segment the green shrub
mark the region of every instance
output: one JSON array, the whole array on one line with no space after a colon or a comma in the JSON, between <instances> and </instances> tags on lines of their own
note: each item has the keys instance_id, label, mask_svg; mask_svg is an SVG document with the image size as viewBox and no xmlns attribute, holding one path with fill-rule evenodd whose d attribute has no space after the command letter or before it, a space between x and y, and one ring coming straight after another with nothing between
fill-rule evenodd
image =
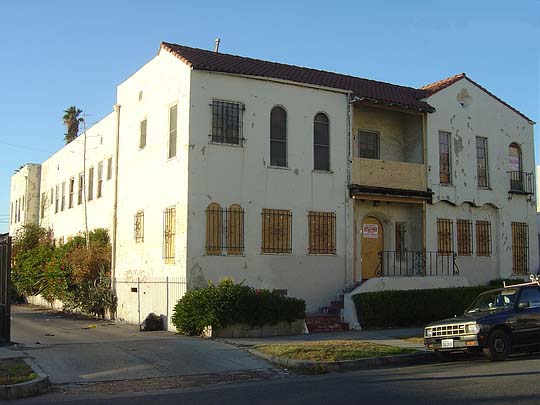
<instances>
[{"instance_id":1,"label":"green shrub","mask_svg":"<svg viewBox=\"0 0 540 405\"><path fill-rule=\"evenodd\" d=\"M287 297L268 290L260 290L240 284L235 283L228 279L221 281L217 287L211 284L207 288L190 290L179 300L175 307L172 318L172 322L179 332L190 335L200 335L205 327L222 328L235 323L246 323L252 326L261 326L265 324L274 324L280 321L286 321L291 322L305 317L305 302L299 299Z\"/></svg>"},{"instance_id":2,"label":"green shrub","mask_svg":"<svg viewBox=\"0 0 540 405\"><path fill-rule=\"evenodd\" d=\"M356 307L359 321L363 327L398 327L421 326L434 321L462 314L478 294L499 286L484 286L419 290L390 291L374 292L357 294L353 297Z\"/></svg>"}]
</instances>

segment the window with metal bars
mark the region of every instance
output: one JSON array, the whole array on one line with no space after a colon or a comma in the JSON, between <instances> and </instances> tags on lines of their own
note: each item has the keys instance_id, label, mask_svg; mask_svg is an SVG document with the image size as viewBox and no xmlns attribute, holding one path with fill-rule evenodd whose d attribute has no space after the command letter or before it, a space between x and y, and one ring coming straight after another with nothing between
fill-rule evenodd
<instances>
[{"instance_id":1,"label":"window with metal bars","mask_svg":"<svg viewBox=\"0 0 540 405\"><path fill-rule=\"evenodd\" d=\"M395 245L396 253L400 256L403 252L407 251L406 240L406 223L402 222L396 222L395 227Z\"/></svg>"},{"instance_id":2,"label":"window with metal bars","mask_svg":"<svg viewBox=\"0 0 540 405\"><path fill-rule=\"evenodd\" d=\"M176 156L177 150L177 105L169 107L169 130L168 153L168 158L170 159Z\"/></svg>"},{"instance_id":3,"label":"window with metal bars","mask_svg":"<svg viewBox=\"0 0 540 405\"><path fill-rule=\"evenodd\" d=\"M144 242L144 210L139 210L141 211L137 211L134 217L134 235L135 241L136 243L140 243Z\"/></svg>"},{"instance_id":4,"label":"window with metal bars","mask_svg":"<svg viewBox=\"0 0 540 405\"><path fill-rule=\"evenodd\" d=\"M139 146L140 151L146 147L147 127L147 119L145 119L140 122L140 129Z\"/></svg>"},{"instance_id":5,"label":"window with metal bars","mask_svg":"<svg viewBox=\"0 0 540 405\"><path fill-rule=\"evenodd\" d=\"M437 232L438 254L441 255L451 255L453 252L453 221L450 219L437 219Z\"/></svg>"},{"instance_id":6,"label":"window with metal bars","mask_svg":"<svg viewBox=\"0 0 540 405\"><path fill-rule=\"evenodd\" d=\"M379 150L379 134L376 132L362 131L360 130L358 134L358 157L363 158L376 159L380 159Z\"/></svg>"},{"instance_id":7,"label":"window with metal bars","mask_svg":"<svg viewBox=\"0 0 540 405\"><path fill-rule=\"evenodd\" d=\"M488 187L488 149L487 138L481 137L476 137L476 143L477 165L477 183L478 187Z\"/></svg>"},{"instance_id":8,"label":"window with metal bars","mask_svg":"<svg viewBox=\"0 0 540 405\"><path fill-rule=\"evenodd\" d=\"M222 255L224 251L229 255L242 255L244 252L244 211L239 204L233 204L227 209L223 209L219 204L214 202L207 207L206 214L206 255Z\"/></svg>"},{"instance_id":9,"label":"window with metal bars","mask_svg":"<svg viewBox=\"0 0 540 405\"><path fill-rule=\"evenodd\" d=\"M285 254L290 254L292 251L292 214L290 210L263 209L261 214L262 220L262 240L261 253L266 254L276 253Z\"/></svg>"},{"instance_id":10,"label":"window with metal bars","mask_svg":"<svg viewBox=\"0 0 540 405\"><path fill-rule=\"evenodd\" d=\"M491 225L489 221L476 221L476 252L477 256L491 256Z\"/></svg>"},{"instance_id":11,"label":"window with metal bars","mask_svg":"<svg viewBox=\"0 0 540 405\"><path fill-rule=\"evenodd\" d=\"M284 108L276 106L271 110L270 125L270 165L278 167L287 167L287 114Z\"/></svg>"},{"instance_id":12,"label":"window with metal bars","mask_svg":"<svg viewBox=\"0 0 540 405\"><path fill-rule=\"evenodd\" d=\"M326 171L330 171L330 154L329 131L329 120L326 114L322 113L318 113L314 119L314 170Z\"/></svg>"},{"instance_id":13,"label":"window with metal bars","mask_svg":"<svg viewBox=\"0 0 540 405\"><path fill-rule=\"evenodd\" d=\"M463 256L471 256L473 251L472 240L472 222L469 220L457 219L457 251L458 255Z\"/></svg>"},{"instance_id":14,"label":"window with metal bars","mask_svg":"<svg viewBox=\"0 0 540 405\"><path fill-rule=\"evenodd\" d=\"M213 143L238 145L242 145L244 140L242 132L242 122L244 107L243 103L239 102L213 99L211 104L212 112L212 128L211 139Z\"/></svg>"},{"instance_id":15,"label":"window with metal bars","mask_svg":"<svg viewBox=\"0 0 540 405\"><path fill-rule=\"evenodd\" d=\"M450 141L450 133L439 131L439 161L440 183L443 184L451 184L451 165L450 154L451 150Z\"/></svg>"},{"instance_id":16,"label":"window with metal bars","mask_svg":"<svg viewBox=\"0 0 540 405\"><path fill-rule=\"evenodd\" d=\"M309 241L308 254L336 254L336 216L334 212L320 212L308 211L308 225Z\"/></svg>"},{"instance_id":17,"label":"window with metal bars","mask_svg":"<svg viewBox=\"0 0 540 405\"><path fill-rule=\"evenodd\" d=\"M512 228L512 247L513 269L513 274L527 274L529 269L529 261L528 255L529 251L528 230L528 224L523 222L512 222L511 226Z\"/></svg>"},{"instance_id":18,"label":"window with metal bars","mask_svg":"<svg viewBox=\"0 0 540 405\"><path fill-rule=\"evenodd\" d=\"M170 207L165 209L164 214L164 235L163 258L166 264L174 264L175 260L175 217L176 211L175 207Z\"/></svg>"}]
</instances>

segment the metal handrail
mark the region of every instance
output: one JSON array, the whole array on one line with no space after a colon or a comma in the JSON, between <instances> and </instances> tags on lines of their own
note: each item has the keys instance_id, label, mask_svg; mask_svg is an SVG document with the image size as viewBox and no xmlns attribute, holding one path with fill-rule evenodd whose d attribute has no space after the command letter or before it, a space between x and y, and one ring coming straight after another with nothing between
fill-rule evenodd
<instances>
[{"instance_id":1,"label":"metal handrail","mask_svg":"<svg viewBox=\"0 0 540 405\"><path fill-rule=\"evenodd\" d=\"M459 276L459 269L456 262L457 253L453 252L446 252L419 250L414 251L405 250L401 251L378 251L379 261L376 271L377 276L382 277L389 277L436 276Z\"/></svg>"}]
</instances>

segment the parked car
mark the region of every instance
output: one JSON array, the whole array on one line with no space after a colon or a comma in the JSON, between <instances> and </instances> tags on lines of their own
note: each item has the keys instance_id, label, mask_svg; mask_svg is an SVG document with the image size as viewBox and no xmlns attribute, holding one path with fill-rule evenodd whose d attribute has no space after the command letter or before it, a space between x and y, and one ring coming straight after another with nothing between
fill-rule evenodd
<instances>
[{"instance_id":1,"label":"parked car","mask_svg":"<svg viewBox=\"0 0 540 405\"><path fill-rule=\"evenodd\" d=\"M491 361L501 361L514 351L523 350L533 350L540 347L540 280L536 277L531 275L531 282L520 284L505 286L501 288L490 290L479 295L461 316L442 320L428 324L424 330L424 344L427 349L434 350L438 357L444 360L448 359L453 352L467 351L474 352L483 352Z\"/></svg>"}]
</instances>

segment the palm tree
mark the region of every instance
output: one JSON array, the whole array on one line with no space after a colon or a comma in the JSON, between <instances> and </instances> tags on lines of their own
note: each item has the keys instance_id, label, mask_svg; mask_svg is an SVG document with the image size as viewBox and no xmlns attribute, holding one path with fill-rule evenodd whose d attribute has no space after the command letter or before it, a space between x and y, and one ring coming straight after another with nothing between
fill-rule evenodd
<instances>
[{"instance_id":1,"label":"palm tree","mask_svg":"<svg viewBox=\"0 0 540 405\"><path fill-rule=\"evenodd\" d=\"M63 117L63 121L67 128L67 134L66 132L65 137L66 145L72 141L77 137L79 128L79 123L85 119L78 117L82 112L82 110L76 108L76 106L72 106L63 112L65 112Z\"/></svg>"}]
</instances>

